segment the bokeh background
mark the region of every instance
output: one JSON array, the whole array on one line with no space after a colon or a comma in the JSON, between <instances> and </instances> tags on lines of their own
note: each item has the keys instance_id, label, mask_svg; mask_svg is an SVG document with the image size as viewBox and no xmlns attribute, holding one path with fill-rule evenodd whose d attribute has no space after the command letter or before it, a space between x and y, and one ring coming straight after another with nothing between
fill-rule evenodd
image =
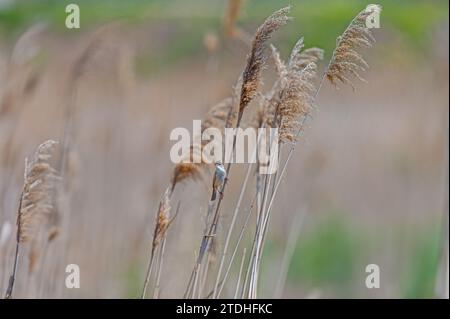
<instances>
[{"instance_id":1,"label":"bokeh background","mask_svg":"<svg viewBox=\"0 0 450 319\"><path fill-rule=\"evenodd\" d=\"M24 158L31 155L38 144L47 139L61 140L64 130L64 114L74 84L77 91L69 199L61 239L50 248L46 259L35 273L28 273L26 266L20 270L15 294L19 297L135 298L141 289L150 246L155 211L171 175L169 134L173 128L181 126L191 129L193 119L201 119L211 106L228 96L245 63L248 46L241 39L225 37L222 23L227 1L214 0L76 1L38 1L0 0L0 155L2 159L0 170L0 288L3 295L12 264L17 203L23 180ZM448 1L382 1L381 29L373 31L378 43L364 54L371 67L365 76L369 83L357 83L357 91L344 86L337 90L326 82L317 101L318 107L291 161L276 202L263 261L260 297L273 298L281 263L293 222L302 216L282 298L434 298L443 241L445 202L448 198L448 62ZM325 58L320 68L329 60L337 38L355 15L369 3L362 1L293 0L289 1L246 0L236 23L243 34L251 35L264 18L277 9L291 3L293 21L279 31L272 41L286 58L297 39L303 35L306 46L325 48ZM182 203L181 211L169 232L161 297L181 297L187 282L201 235L209 192L209 181L185 184L176 191ZM229 223L244 169L238 166L230 177L230 188L226 196L223 223ZM64 289L64 266L70 263L79 264L81 272L81 289ZM76 2L81 9L81 29L65 29L65 5ZM365 266L374 263L380 266L381 288L367 290ZM83 67L75 85L72 75L81 56L91 45L96 47ZM264 71L265 88L273 81L273 66Z\"/></svg>"}]
</instances>

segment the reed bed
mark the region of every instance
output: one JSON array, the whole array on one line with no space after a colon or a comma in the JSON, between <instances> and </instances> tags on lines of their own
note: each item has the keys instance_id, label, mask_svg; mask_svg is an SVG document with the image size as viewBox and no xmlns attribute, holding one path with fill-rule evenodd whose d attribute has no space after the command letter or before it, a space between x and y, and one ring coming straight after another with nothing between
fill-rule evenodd
<instances>
[{"instance_id":1,"label":"reed bed","mask_svg":"<svg viewBox=\"0 0 450 319\"><path fill-rule=\"evenodd\" d=\"M369 67L363 54L375 44L374 30L367 27L365 21L372 14L381 14L381 5L371 5L356 14L341 34L336 34L336 46L324 64L326 53L321 48L305 46L310 41L299 34L288 56L284 57L276 45L276 34L292 21L290 6L275 11L264 20L252 36L239 26L239 17L244 1L229 0L223 19L223 41L238 41L248 50L241 74L233 74L228 96L211 107L202 118L201 134L214 127L224 134L226 129L277 129L278 134L263 143L260 139L248 152L256 163L233 165L237 140L233 136L231 158L222 158L227 175L219 189L220 197L210 196L218 190L211 188L215 174L213 160L204 157L205 141L193 139L189 154L167 172L153 170L154 163L148 164L145 172L130 165L108 168L106 164L111 157L124 158L135 148L125 142L128 127L118 127L113 124L95 137L105 149L105 155L92 171L78 168L90 160L80 152L91 137L83 130L82 121L92 120L82 116L87 104L82 95L84 81L90 74L103 71L95 63L107 61L105 76L113 83L106 90L114 93L112 105L105 113L112 112L118 118L141 116L137 109L127 113L119 106L123 102L137 102L128 90L131 70L129 52L112 44L122 25L115 23L101 27L86 40L82 49L73 56L61 95L63 101L59 118L61 125L53 133L62 143L50 140L38 145L31 159L26 161L21 189L13 177L23 154L14 147L18 124L42 78L39 69L30 61L45 29L40 24L30 28L18 42L12 54L0 107L0 126L5 135L0 141L2 180L0 192L0 264L2 268L0 287L6 288L4 298L71 296L58 281L65 276L64 268L74 257L67 252L74 247L112 247L119 243L128 211L135 209L134 199L144 193L145 218L136 221L128 232L135 236L128 240L138 253L126 255L140 261L138 269L138 283L132 287L132 297L161 299L167 291L175 291L178 298L231 298L254 299L261 297L262 263L272 219L277 215L276 203L280 200L280 187L287 179L288 169L295 150L301 146L307 125L313 125L319 108L327 113L326 105L318 105L318 99L323 88L327 83L336 88L347 85L355 91ZM308 209L303 208L285 222L291 225L285 244L274 295L277 299L283 297L289 269ZM90 228L81 222L76 207L83 207L84 202L95 202L111 216L97 220L97 224L108 223L112 232L92 239L77 235L79 228ZM205 226L189 240L176 235L182 227L192 229L182 217L189 207L201 215ZM75 181L84 175L93 174L100 180L91 187L104 186L99 196L91 196L87 185L77 186ZM276 144L279 152L268 164L258 157L258 149ZM151 190L152 196L160 198L156 205L147 199L146 175L156 175L159 184ZM132 190L114 181L125 177L128 169L138 181ZM175 240L180 240L191 249L183 256L173 248ZM168 265L174 262L183 264L183 275L177 277ZM7 212L5 202L11 202L11 192L18 208ZM277 167L272 174L261 174L261 166ZM236 193L228 189L229 181L240 186ZM82 279L102 282L104 288L106 279L100 275L96 278ZM97 266L108 272L111 265L105 261ZM6 222L14 212L16 219L15 227ZM102 251L91 251L89 256L104 256ZM267 69L273 70L274 78L265 78ZM446 257L448 274L448 251L441 265L444 272ZM142 137L135 142L143 147L145 142ZM22 58L18 52L32 52ZM189 117L189 110L183 110L183 117ZM9 281L3 282L6 268ZM200 162L193 162L194 157L202 158ZM185 261L190 254L195 260ZM125 203L117 207L120 198ZM151 131L158 135L157 128Z\"/></svg>"}]
</instances>

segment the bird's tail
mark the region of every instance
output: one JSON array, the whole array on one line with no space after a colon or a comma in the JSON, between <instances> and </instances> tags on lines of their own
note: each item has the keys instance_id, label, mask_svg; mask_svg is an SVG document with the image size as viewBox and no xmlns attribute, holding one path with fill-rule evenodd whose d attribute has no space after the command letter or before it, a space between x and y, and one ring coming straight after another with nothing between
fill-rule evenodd
<instances>
[{"instance_id":1,"label":"bird's tail","mask_svg":"<svg viewBox=\"0 0 450 319\"><path fill-rule=\"evenodd\" d=\"M217 191L218 190L214 189L213 190L211 198L211 201L214 201L216 198Z\"/></svg>"}]
</instances>

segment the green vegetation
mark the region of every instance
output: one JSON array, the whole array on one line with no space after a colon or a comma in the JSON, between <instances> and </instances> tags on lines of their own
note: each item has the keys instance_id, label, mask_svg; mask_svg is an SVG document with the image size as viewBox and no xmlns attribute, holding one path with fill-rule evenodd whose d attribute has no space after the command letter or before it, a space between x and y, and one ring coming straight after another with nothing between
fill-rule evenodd
<instances>
[{"instance_id":1,"label":"green vegetation","mask_svg":"<svg viewBox=\"0 0 450 319\"><path fill-rule=\"evenodd\" d=\"M220 35L221 21L226 6L222 0L196 0L190 1L178 0L166 1L162 0L132 1L108 0L97 1L77 0L81 13L81 30L88 29L116 19L129 24L148 23L150 32L153 24L167 24L168 33L163 35L164 39L144 52L138 52L135 63L137 74L144 77L178 61L197 55L203 51L203 37L206 32L213 31ZM242 10L238 23L244 30L252 30L261 19L283 5L292 4L293 22L284 28L278 37L277 43L281 52L287 54L300 35L304 36L306 46L317 46L325 49L325 56L329 57L334 47L336 38L345 28L351 18L364 7L365 3L355 0L323 0L281 1L281 3L267 0L247 0ZM384 8L381 16L382 32L397 34L403 39L402 44L406 46L403 52L413 55L426 52L431 31L447 19L448 5L446 1L400 1L377 0ZM36 1L17 1L0 9L0 35L13 42L29 25L38 22L46 22L55 32L75 34L79 32L65 29L65 6L75 1L61 0L38 0ZM378 52L389 52L390 44L399 45L395 42L383 41L383 48Z\"/></svg>"},{"instance_id":2,"label":"green vegetation","mask_svg":"<svg viewBox=\"0 0 450 319\"><path fill-rule=\"evenodd\" d=\"M121 278L124 289L123 296L120 298L136 298L136 292L142 290L142 282L143 280L141 270L144 266L136 261L134 263L130 264L124 273Z\"/></svg>"},{"instance_id":3,"label":"green vegetation","mask_svg":"<svg viewBox=\"0 0 450 319\"><path fill-rule=\"evenodd\" d=\"M405 298L433 298L440 245L440 235L439 228L435 225L425 224L412 230L393 225L392 233L397 235L392 238L379 237L376 228L368 228L363 231L359 229L348 220L342 217L346 215L339 212L332 212L315 225L311 225L301 234L291 262L288 274L288 285L302 287L306 294L317 289L323 293L332 292L333 296L344 298L356 295L354 289L365 290L364 281L366 274L364 268L368 263L377 263L381 268L381 275L387 271L392 274L401 274L393 289ZM284 249L284 243L272 240L267 242L264 256L266 269L271 261L280 257L278 253ZM381 250L385 252L387 248L389 255L397 260L389 262L390 266L384 265L386 256L380 255ZM404 241L405 237L410 238L406 247ZM381 276L382 290L386 284ZM359 287L354 283L361 281Z\"/></svg>"},{"instance_id":4,"label":"green vegetation","mask_svg":"<svg viewBox=\"0 0 450 319\"><path fill-rule=\"evenodd\" d=\"M330 288L335 290L335 293L343 297L348 294L348 290L358 270L354 268L358 265L363 252L362 247L367 247L367 245L363 245L363 240L368 241L356 234L354 229L349 224L336 214L333 215L321 222L302 236L301 236L291 263L288 277L293 281L299 283L305 287L318 288Z\"/></svg>"},{"instance_id":5,"label":"green vegetation","mask_svg":"<svg viewBox=\"0 0 450 319\"><path fill-rule=\"evenodd\" d=\"M375 1L339 0L330 1L322 0L301 0L287 3L293 3L292 15L296 19L287 28L288 37L296 37L300 33L305 36L307 46L318 46L323 48L330 54L334 46L336 36L344 30L349 20L359 11L363 9L366 4L375 3L382 5L383 9L381 16L381 26L383 30L397 32L414 48L423 48L428 39L427 35L438 25L448 19L448 1L436 1L400 0L396 1L384 0ZM246 10L255 18L259 15L264 15L272 10L277 4L267 0L261 0L256 6L256 1L248 1L247 6L253 10Z\"/></svg>"},{"instance_id":6,"label":"green vegetation","mask_svg":"<svg viewBox=\"0 0 450 319\"><path fill-rule=\"evenodd\" d=\"M350 18L364 7L364 2L353 0L317 0L285 1L277 2L266 0L247 0L238 23L244 26L255 23L275 9L285 4L293 4L292 15L295 19L293 23L287 27L282 36L285 40L295 38L300 34L304 34L307 45L314 45L322 47L328 51L333 47L336 36L344 29ZM192 1L176 0L169 1L157 0L137 1L104 0L100 1L77 0L81 10L82 28L91 26L116 19L120 19L133 23L163 19L180 21L187 18L190 24L194 23L198 26L219 26L224 10L224 2L217 0L196 0ZM422 46L427 39L426 35L438 24L448 19L448 1L411 1L401 0L397 1L381 0L376 2L382 4L383 8L381 21L383 29L390 29L399 32L414 46ZM32 23L39 21L45 21L54 28L64 32L65 6L75 1L61 0L39 0L35 1L17 1L10 5L0 9L0 32L12 37ZM180 34L183 38L196 37L197 27L190 30L189 34ZM293 43L286 41L285 46L290 47Z\"/></svg>"},{"instance_id":7,"label":"green vegetation","mask_svg":"<svg viewBox=\"0 0 450 319\"><path fill-rule=\"evenodd\" d=\"M402 291L402 295L406 298L434 298L434 289L439 259L440 243L440 236L441 234L438 227L427 227L416 232L410 248L409 254L408 266L404 274Z\"/></svg>"}]
</instances>

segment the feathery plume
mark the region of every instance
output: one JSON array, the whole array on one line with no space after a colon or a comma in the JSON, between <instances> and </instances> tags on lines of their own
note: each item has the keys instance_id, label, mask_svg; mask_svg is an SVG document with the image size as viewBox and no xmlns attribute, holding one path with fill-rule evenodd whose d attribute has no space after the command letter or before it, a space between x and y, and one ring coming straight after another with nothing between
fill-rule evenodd
<instances>
[{"instance_id":1,"label":"feathery plume","mask_svg":"<svg viewBox=\"0 0 450 319\"><path fill-rule=\"evenodd\" d=\"M169 189L166 190L160 202L158 211L157 216L154 232L152 243L152 251L158 246L165 234L172 220L170 218L170 211L171 209L169 195Z\"/></svg>"},{"instance_id":2,"label":"feathery plume","mask_svg":"<svg viewBox=\"0 0 450 319\"><path fill-rule=\"evenodd\" d=\"M53 226L52 222L56 220L56 213L55 204L56 185L60 178L56 170L51 166L50 161L54 147L58 143L52 140L49 140L38 146L33 158L30 162L26 159L25 164L24 183L19 203L17 222L17 228L16 247L13 267L6 293L5 299L11 298L13 291L18 265L20 243L26 243L31 242L31 248L29 256L29 271L31 271L36 263L38 256L38 252L36 249L36 243L39 233L43 226Z\"/></svg>"},{"instance_id":3,"label":"feathery plume","mask_svg":"<svg viewBox=\"0 0 450 319\"><path fill-rule=\"evenodd\" d=\"M233 86L231 98L232 98L231 104L229 106L228 114L227 118L225 122L225 128L236 127L237 123L238 113L238 107L240 99L242 87L242 79L243 81L242 74L241 74L238 79L235 85Z\"/></svg>"},{"instance_id":4,"label":"feathery plume","mask_svg":"<svg viewBox=\"0 0 450 319\"><path fill-rule=\"evenodd\" d=\"M279 127L279 134L280 142L285 142L294 140L294 131L298 130L299 118L309 113L313 106L313 81L316 75L317 61L323 58L323 50L318 48L312 48L304 50L303 37L297 41L292 50L288 63L285 63L281 58L276 48L272 45L272 53L277 71L278 77L271 89L264 97L257 114L257 118L260 126L265 125L268 127Z\"/></svg>"},{"instance_id":5,"label":"feathery plume","mask_svg":"<svg viewBox=\"0 0 450 319\"><path fill-rule=\"evenodd\" d=\"M152 240L152 244L150 254L150 258L143 288L141 295L142 300L145 297L153 267L154 261L155 252L158 246L163 240L170 225L177 215L178 214L179 204L175 214L171 219L170 212L171 208L170 203L170 188L167 188L159 204L159 207L157 212L155 226Z\"/></svg>"},{"instance_id":6,"label":"feathery plume","mask_svg":"<svg viewBox=\"0 0 450 319\"><path fill-rule=\"evenodd\" d=\"M278 105L280 100L280 92L282 91L286 84L288 74L292 71L292 68L283 61L277 48L273 45L271 45L272 52L272 56L277 74L278 76L270 91L263 97L263 102L258 113L260 118L261 125L265 124L269 127L275 127L276 125L274 121L276 109L276 105Z\"/></svg>"},{"instance_id":7,"label":"feathery plume","mask_svg":"<svg viewBox=\"0 0 450 319\"><path fill-rule=\"evenodd\" d=\"M271 47L273 62L274 60L275 69L277 73L279 79L281 79L285 77L287 73L287 67L284 62L285 61L282 61L280 54L278 50L275 46L271 44L270 47Z\"/></svg>"},{"instance_id":8,"label":"feathery plume","mask_svg":"<svg viewBox=\"0 0 450 319\"><path fill-rule=\"evenodd\" d=\"M290 7L288 6L277 11L267 18L263 24L256 31L251 47L251 51L247 59L247 63L242 76L242 85L239 106L239 117L241 117L244 110L255 96L260 82L260 73L265 63L266 59L265 51L267 42L271 37L273 33L288 22L290 18L286 15L290 12Z\"/></svg>"},{"instance_id":9,"label":"feathery plume","mask_svg":"<svg viewBox=\"0 0 450 319\"><path fill-rule=\"evenodd\" d=\"M49 140L39 145L31 162L26 161L24 177L25 180L20 201L20 206L18 219L19 231L19 242L26 242L33 239L36 235L42 223L52 221L57 213L54 205L55 201L54 197L56 190L56 185L59 180L58 172L52 167L49 161L51 159L52 153L57 142Z\"/></svg>"},{"instance_id":10,"label":"feathery plume","mask_svg":"<svg viewBox=\"0 0 450 319\"><path fill-rule=\"evenodd\" d=\"M304 49L304 40L302 36L294 46L294 47L291 53L289 61L289 66L288 64L289 69L295 69L296 71L300 71L304 69L309 63L317 63L318 61L323 59L324 53L323 49L318 48L314 47L312 48Z\"/></svg>"},{"instance_id":11,"label":"feathery plume","mask_svg":"<svg viewBox=\"0 0 450 319\"><path fill-rule=\"evenodd\" d=\"M278 50L275 46L271 44L271 49L272 57L277 75L277 79L270 90L265 95L261 96L261 101L255 114L250 125L256 128L260 128L264 126L271 127L275 127L275 124L273 122L275 114L275 106L279 100L279 94L285 82L288 73L288 69L286 63L282 59Z\"/></svg>"},{"instance_id":12,"label":"feathery plume","mask_svg":"<svg viewBox=\"0 0 450 319\"><path fill-rule=\"evenodd\" d=\"M366 25L366 19L375 12L381 12L381 6L377 5L369 5L354 18L342 35L337 38L337 44L332 56L326 75L329 81L336 86L338 81L345 84L349 84L354 89L355 89L352 82L348 76L352 76L364 82L366 82L358 72L363 72L370 67L358 51L360 49L366 47L371 47L375 41L370 29Z\"/></svg>"},{"instance_id":13,"label":"feathery plume","mask_svg":"<svg viewBox=\"0 0 450 319\"><path fill-rule=\"evenodd\" d=\"M299 119L303 116L309 114L313 107L314 97L313 99L314 89L313 81L316 75L317 67L315 63L311 62L300 72L289 72L286 81L286 85L280 95L280 100L278 108L277 115L279 118L279 138L280 142L290 142L294 141L300 124Z\"/></svg>"},{"instance_id":14,"label":"feathery plume","mask_svg":"<svg viewBox=\"0 0 450 319\"><path fill-rule=\"evenodd\" d=\"M201 180L203 178L204 170L203 163L192 163L185 161L187 162L182 162L175 165L172 176L171 181L171 190L170 194L172 194L177 184L188 179L195 181Z\"/></svg>"}]
</instances>

